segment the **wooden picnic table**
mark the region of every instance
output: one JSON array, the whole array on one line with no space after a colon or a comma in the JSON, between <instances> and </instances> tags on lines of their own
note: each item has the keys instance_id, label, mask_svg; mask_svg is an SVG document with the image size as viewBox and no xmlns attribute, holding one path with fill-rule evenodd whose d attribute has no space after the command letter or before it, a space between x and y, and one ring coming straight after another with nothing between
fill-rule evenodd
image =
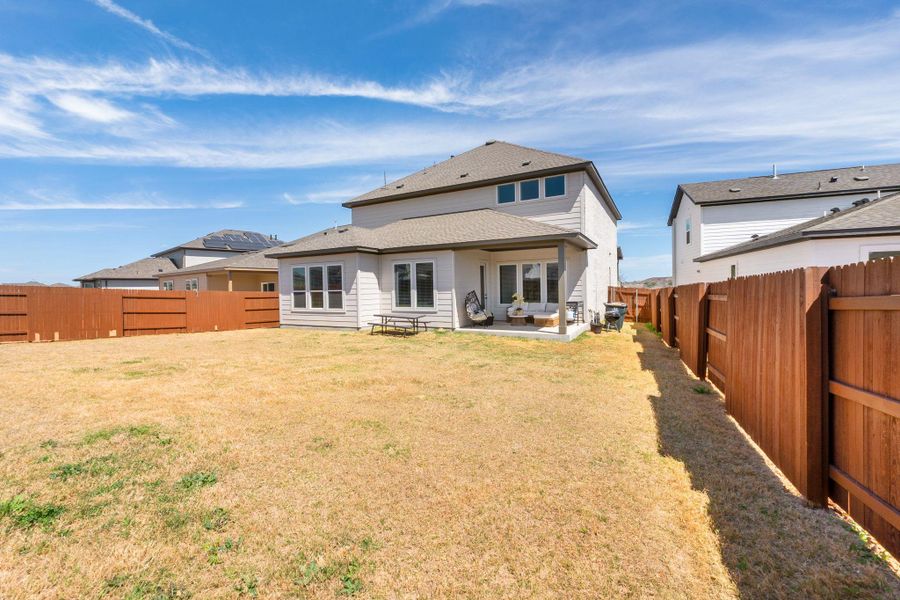
<instances>
[{"instance_id":1,"label":"wooden picnic table","mask_svg":"<svg viewBox=\"0 0 900 600\"><path fill-rule=\"evenodd\" d=\"M376 328L380 328L381 333L396 332L401 332L405 335L418 333L421 330L427 331L427 321L422 320L428 316L424 314L392 313L385 314L375 314L374 317L380 320L371 322L371 333L374 334Z\"/></svg>"}]
</instances>

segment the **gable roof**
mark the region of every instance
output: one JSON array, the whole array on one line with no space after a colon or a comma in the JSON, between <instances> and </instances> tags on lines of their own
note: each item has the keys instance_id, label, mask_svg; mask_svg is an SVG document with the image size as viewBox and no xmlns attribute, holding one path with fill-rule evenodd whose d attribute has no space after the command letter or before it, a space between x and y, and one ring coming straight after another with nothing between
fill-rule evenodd
<instances>
[{"instance_id":1,"label":"gable roof","mask_svg":"<svg viewBox=\"0 0 900 600\"><path fill-rule=\"evenodd\" d=\"M153 279L157 274L170 273L178 270L176 266L169 258L155 257L149 257L128 264L113 268L102 269L96 272L76 278L74 281L82 281L98 279Z\"/></svg>"},{"instance_id":2,"label":"gable roof","mask_svg":"<svg viewBox=\"0 0 900 600\"><path fill-rule=\"evenodd\" d=\"M621 216L593 163L585 159L545 151L500 141L491 140L484 144L360 195L342 205L349 208L494 184L521 179L527 176L543 176L585 170L600 192L603 199L618 220Z\"/></svg>"},{"instance_id":3,"label":"gable roof","mask_svg":"<svg viewBox=\"0 0 900 600\"><path fill-rule=\"evenodd\" d=\"M900 163L869 166L859 166L812 171L780 174L775 178L769 175L745 178L683 184L678 185L667 224L671 225L676 215L682 199L685 194L697 205L726 204L857 193L900 190Z\"/></svg>"},{"instance_id":4,"label":"gable roof","mask_svg":"<svg viewBox=\"0 0 900 600\"><path fill-rule=\"evenodd\" d=\"M516 243L544 243L566 240L586 248L597 247L594 242L579 232L490 209L476 210L450 213L406 219L373 228L346 225L324 230L285 245L277 250L267 252L266 257L283 258L297 256L310 256L348 252L385 253L425 249L501 246Z\"/></svg>"},{"instance_id":5,"label":"gable roof","mask_svg":"<svg viewBox=\"0 0 900 600\"><path fill-rule=\"evenodd\" d=\"M205 235L156 253L151 256L158 257L180 249L198 249L237 252L245 252L275 247L284 243L271 236L257 232L231 229L223 229Z\"/></svg>"},{"instance_id":6,"label":"gable roof","mask_svg":"<svg viewBox=\"0 0 900 600\"><path fill-rule=\"evenodd\" d=\"M272 249L266 249L242 253L234 256L207 262L190 267L179 269L174 274L179 275L183 273L203 273L232 270L242 271L277 271L277 260L265 256ZM161 274L157 277L165 276L168 274Z\"/></svg>"},{"instance_id":7,"label":"gable roof","mask_svg":"<svg viewBox=\"0 0 900 600\"><path fill-rule=\"evenodd\" d=\"M719 251L707 254L694 259L695 262L703 262L811 239L831 237L853 237L867 235L900 234L900 192L877 200L858 205L846 210L828 214Z\"/></svg>"}]
</instances>

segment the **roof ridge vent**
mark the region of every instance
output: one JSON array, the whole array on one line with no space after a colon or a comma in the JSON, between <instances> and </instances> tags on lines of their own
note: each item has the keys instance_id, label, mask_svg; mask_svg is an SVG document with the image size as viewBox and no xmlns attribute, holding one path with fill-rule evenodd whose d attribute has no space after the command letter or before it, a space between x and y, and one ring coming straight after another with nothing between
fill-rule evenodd
<instances>
[{"instance_id":1,"label":"roof ridge vent","mask_svg":"<svg viewBox=\"0 0 900 600\"><path fill-rule=\"evenodd\" d=\"M832 214L836 214L840 212L842 210L838 207L834 207L830 209L830 213Z\"/></svg>"},{"instance_id":2,"label":"roof ridge vent","mask_svg":"<svg viewBox=\"0 0 900 600\"><path fill-rule=\"evenodd\" d=\"M864 198L852 202L852 205L855 207L861 206L870 202L870 198Z\"/></svg>"},{"instance_id":3,"label":"roof ridge vent","mask_svg":"<svg viewBox=\"0 0 900 600\"><path fill-rule=\"evenodd\" d=\"M830 179L830 183L834 183L838 182L839 178L838 176L831 176Z\"/></svg>"},{"instance_id":4,"label":"roof ridge vent","mask_svg":"<svg viewBox=\"0 0 900 600\"><path fill-rule=\"evenodd\" d=\"M467 172L460 174L459 178L464 178L468 176L470 174Z\"/></svg>"},{"instance_id":5,"label":"roof ridge vent","mask_svg":"<svg viewBox=\"0 0 900 600\"><path fill-rule=\"evenodd\" d=\"M869 180L869 176L865 175L856 175L858 176L854 176L854 180L857 181L867 181Z\"/></svg>"},{"instance_id":6,"label":"roof ridge vent","mask_svg":"<svg viewBox=\"0 0 900 600\"><path fill-rule=\"evenodd\" d=\"M742 192L740 187L731 187L730 189L729 187L729 192L734 193Z\"/></svg>"},{"instance_id":7,"label":"roof ridge vent","mask_svg":"<svg viewBox=\"0 0 900 600\"><path fill-rule=\"evenodd\" d=\"M759 238L760 237L759 234L752 234L751 236L751 240L755 240Z\"/></svg>"},{"instance_id":8,"label":"roof ridge vent","mask_svg":"<svg viewBox=\"0 0 900 600\"><path fill-rule=\"evenodd\" d=\"M532 161L531 160L527 160L522 162L522 166L526 166L530 165Z\"/></svg>"},{"instance_id":9,"label":"roof ridge vent","mask_svg":"<svg viewBox=\"0 0 900 600\"><path fill-rule=\"evenodd\" d=\"M490 139L485 142L485 146L488 146L496 143L498 141L495 139Z\"/></svg>"}]
</instances>

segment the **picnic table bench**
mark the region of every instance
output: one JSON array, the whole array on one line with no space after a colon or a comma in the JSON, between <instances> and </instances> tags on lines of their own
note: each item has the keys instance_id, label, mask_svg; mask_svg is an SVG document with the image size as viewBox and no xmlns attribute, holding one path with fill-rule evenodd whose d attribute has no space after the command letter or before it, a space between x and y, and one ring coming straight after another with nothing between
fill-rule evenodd
<instances>
[{"instance_id":1,"label":"picnic table bench","mask_svg":"<svg viewBox=\"0 0 900 600\"><path fill-rule=\"evenodd\" d=\"M393 333L405 335L418 333L421 330L427 331L428 322L423 320L427 315L391 314L377 314L373 316L379 320L370 322L371 329L370 334L374 334L377 328L381 334Z\"/></svg>"}]
</instances>

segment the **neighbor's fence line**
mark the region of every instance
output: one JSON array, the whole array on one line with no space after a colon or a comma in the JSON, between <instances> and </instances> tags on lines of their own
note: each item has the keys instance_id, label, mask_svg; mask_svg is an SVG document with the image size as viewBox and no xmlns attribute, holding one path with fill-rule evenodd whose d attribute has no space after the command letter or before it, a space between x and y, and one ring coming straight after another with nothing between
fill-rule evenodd
<instances>
[{"instance_id":1,"label":"neighbor's fence line","mask_svg":"<svg viewBox=\"0 0 900 600\"><path fill-rule=\"evenodd\" d=\"M801 269L705 284L694 284L651 290L647 320L659 330L665 344L678 348L682 361L698 378L711 380L724 394L727 411L812 504L824 505L830 497L896 556L900 556L900 259L882 259L842 267Z\"/></svg>"},{"instance_id":2,"label":"neighbor's fence line","mask_svg":"<svg viewBox=\"0 0 900 600\"><path fill-rule=\"evenodd\" d=\"M75 340L168 333L186 333L266 327L277 327L279 323L278 293L249 292L124 290L107 289L57 288L30 286L0 286L0 342L47 341Z\"/></svg>"}]
</instances>

